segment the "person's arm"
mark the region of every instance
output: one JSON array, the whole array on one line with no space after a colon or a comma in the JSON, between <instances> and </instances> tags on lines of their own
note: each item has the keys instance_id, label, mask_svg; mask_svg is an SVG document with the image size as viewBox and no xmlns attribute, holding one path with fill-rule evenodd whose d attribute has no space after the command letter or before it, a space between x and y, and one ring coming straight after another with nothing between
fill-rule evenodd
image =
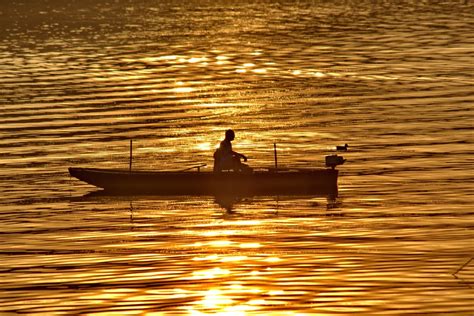
<instances>
[{"instance_id":1,"label":"person's arm","mask_svg":"<svg viewBox=\"0 0 474 316\"><path fill-rule=\"evenodd\" d=\"M238 153L234 151L232 151L233 155L238 157L244 159L245 163L247 161L247 157L245 155Z\"/></svg>"}]
</instances>

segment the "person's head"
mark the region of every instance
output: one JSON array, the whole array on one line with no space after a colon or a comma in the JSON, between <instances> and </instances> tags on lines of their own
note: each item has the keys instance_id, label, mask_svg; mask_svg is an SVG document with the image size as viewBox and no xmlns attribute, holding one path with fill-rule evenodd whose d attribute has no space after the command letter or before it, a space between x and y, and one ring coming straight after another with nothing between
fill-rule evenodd
<instances>
[{"instance_id":1,"label":"person's head","mask_svg":"<svg viewBox=\"0 0 474 316\"><path fill-rule=\"evenodd\" d=\"M233 130L232 129L228 129L227 131L226 129L225 135L225 139L230 141L234 140L235 136L235 134Z\"/></svg>"}]
</instances>

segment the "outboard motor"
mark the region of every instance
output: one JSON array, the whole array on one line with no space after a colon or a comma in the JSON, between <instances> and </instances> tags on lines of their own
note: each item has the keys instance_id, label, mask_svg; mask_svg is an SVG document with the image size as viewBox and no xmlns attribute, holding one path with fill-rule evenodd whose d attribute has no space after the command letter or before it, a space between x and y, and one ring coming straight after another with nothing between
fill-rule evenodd
<instances>
[{"instance_id":1,"label":"outboard motor","mask_svg":"<svg viewBox=\"0 0 474 316\"><path fill-rule=\"evenodd\" d=\"M334 155L329 155L325 157L325 161L326 167L330 167L334 170L336 166L344 164L344 162L347 160L342 157L343 156L339 156L336 154Z\"/></svg>"}]
</instances>

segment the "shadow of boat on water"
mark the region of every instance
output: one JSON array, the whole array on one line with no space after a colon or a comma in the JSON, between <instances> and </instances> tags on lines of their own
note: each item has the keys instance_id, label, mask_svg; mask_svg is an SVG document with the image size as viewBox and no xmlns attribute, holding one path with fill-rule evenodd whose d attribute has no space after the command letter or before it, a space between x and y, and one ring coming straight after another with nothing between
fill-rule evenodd
<instances>
[{"instance_id":1,"label":"shadow of boat on water","mask_svg":"<svg viewBox=\"0 0 474 316\"><path fill-rule=\"evenodd\" d=\"M325 207L329 211L339 206L337 191L328 193L326 192L322 192L318 194L287 194L277 195L273 194L263 195L252 195L248 194L244 195L240 194L188 195L170 195L136 194L127 194L112 192L105 190L99 190L97 191L93 191L79 197L72 198L69 200L77 202L95 200L100 200L104 202L111 201L126 201L130 202L144 200L185 200L202 198L203 199L211 199L221 208L228 212L233 212L237 205L246 204L252 204L257 199L266 199L270 198L276 201L284 201L300 199L304 199L325 198L327 202Z\"/></svg>"}]
</instances>

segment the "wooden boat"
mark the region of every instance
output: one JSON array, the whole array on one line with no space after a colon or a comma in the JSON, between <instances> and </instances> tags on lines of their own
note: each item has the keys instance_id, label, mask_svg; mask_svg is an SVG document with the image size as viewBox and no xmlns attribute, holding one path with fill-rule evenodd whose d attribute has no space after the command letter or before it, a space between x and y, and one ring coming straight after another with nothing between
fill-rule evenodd
<instances>
[{"instance_id":1,"label":"wooden boat","mask_svg":"<svg viewBox=\"0 0 474 316\"><path fill-rule=\"evenodd\" d=\"M128 194L191 195L221 195L225 194L256 195L293 195L324 194L337 195L338 170L332 168L310 169L277 169L257 170L249 173L237 172L183 171L178 172L154 171L133 171L125 170L70 167L69 172L73 177L111 193Z\"/></svg>"}]
</instances>

